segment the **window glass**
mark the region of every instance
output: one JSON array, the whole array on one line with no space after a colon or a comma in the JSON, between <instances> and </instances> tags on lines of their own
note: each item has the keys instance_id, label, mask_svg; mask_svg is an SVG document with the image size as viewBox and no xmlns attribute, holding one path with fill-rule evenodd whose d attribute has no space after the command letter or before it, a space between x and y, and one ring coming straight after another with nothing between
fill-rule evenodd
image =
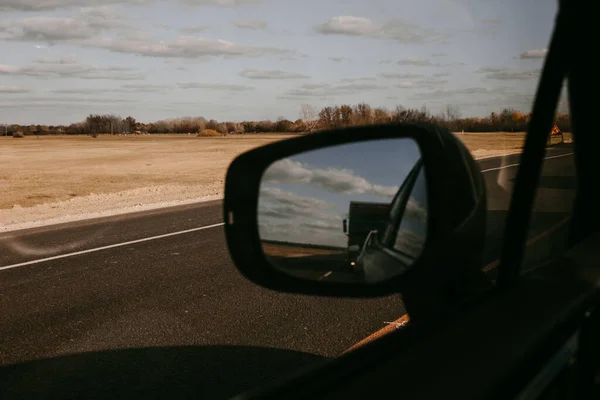
<instances>
[{"instance_id":1,"label":"window glass","mask_svg":"<svg viewBox=\"0 0 600 400\"><path fill-rule=\"evenodd\" d=\"M450 129L469 149L484 176L488 203L486 247L482 268L493 274L498 264L505 223L533 99L555 19L558 1L526 0L483 1L477 0L168 0L0 0L0 11L0 184L0 365L79 353L175 346L214 350L212 361L230 362L267 380L322 358L333 358L408 321L401 295L372 299L321 298L317 296L294 296L258 287L237 273L224 239L222 213L225 175L230 161L241 153L266 144L328 129L383 123L433 123ZM538 189L525 264L538 265L562 252L574 191L568 119L564 96L556 123L563 134L552 136ZM392 196L404 175L382 186L356 168L313 169L291 162L287 171L293 178L337 187L334 195ZM334 208L330 197L318 202L279 191L279 209L316 219L310 232L341 237L342 249L319 248L320 257L348 253L341 218L348 217L349 207L333 219L316 211ZM422 208L427 209L422 171L411 193L407 214L399 226L403 235L386 235L386 244L400 252L415 254L425 239ZM378 162L407 160L392 146L373 153L357 152L351 157L379 179ZM239 362L240 358L273 367L268 371ZM288 249L299 264L307 252ZM215 365L206 370L231 371L225 364Z\"/></svg>"},{"instance_id":2,"label":"window glass","mask_svg":"<svg viewBox=\"0 0 600 400\"><path fill-rule=\"evenodd\" d=\"M427 189L425 177L424 168L421 168L413 187L409 197L403 214L400 223L394 243L393 249L404 254L414 258L420 256L426 239L427 231Z\"/></svg>"},{"instance_id":3,"label":"window glass","mask_svg":"<svg viewBox=\"0 0 600 400\"><path fill-rule=\"evenodd\" d=\"M569 112L565 87L562 91L553 129L549 134L545 156L536 192L535 200L529 229L527 245L523 262L522 274L559 256L567 249L569 228L571 220L576 190L576 178Z\"/></svg>"}]
</instances>

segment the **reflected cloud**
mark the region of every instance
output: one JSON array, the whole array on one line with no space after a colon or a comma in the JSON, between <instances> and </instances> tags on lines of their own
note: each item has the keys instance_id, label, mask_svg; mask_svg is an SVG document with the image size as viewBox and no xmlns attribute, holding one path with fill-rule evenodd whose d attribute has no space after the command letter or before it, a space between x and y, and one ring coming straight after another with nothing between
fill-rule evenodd
<instances>
[{"instance_id":1,"label":"reflected cloud","mask_svg":"<svg viewBox=\"0 0 600 400\"><path fill-rule=\"evenodd\" d=\"M413 198L412 197L408 200L404 214L404 218L411 220L420 221L427 221L427 211L425 207L424 207Z\"/></svg>"},{"instance_id":2,"label":"reflected cloud","mask_svg":"<svg viewBox=\"0 0 600 400\"><path fill-rule=\"evenodd\" d=\"M425 237L414 232L410 230L402 228L398 232L394 245L395 249L399 250L415 259L421 255L424 245Z\"/></svg>"},{"instance_id":3,"label":"reflected cloud","mask_svg":"<svg viewBox=\"0 0 600 400\"><path fill-rule=\"evenodd\" d=\"M262 188L259 197L259 230L262 240L272 240L290 242L328 244L335 246L345 246L345 237L342 232L342 221L344 216L336 213L335 205L313 197L303 196L276 188Z\"/></svg>"},{"instance_id":4,"label":"reflected cloud","mask_svg":"<svg viewBox=\"0 0 600 400\"><path fill-rule=\"evenodd\" d=\"M263 176L263 184L311 184L321 189L340 194L357 194L381 196L389 200L393 197L398 189L398 187L394 187L372 184L362 177L356 174L352 170L346 169L329 168L327 169L313 168L300 162L289 159L284 159L271 165Z\"/></svg>"}]
</instances>

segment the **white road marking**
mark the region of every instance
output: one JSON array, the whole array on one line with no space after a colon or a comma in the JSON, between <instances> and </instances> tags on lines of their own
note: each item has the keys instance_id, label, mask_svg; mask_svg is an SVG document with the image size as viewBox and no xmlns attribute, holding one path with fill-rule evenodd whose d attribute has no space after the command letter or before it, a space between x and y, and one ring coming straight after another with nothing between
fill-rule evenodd
<instances>
[{"instance_id":1,"label":"white road marking","mask_svg":"<svg viewBox=\"0 0 600 400\"><path fill-rule=\"evenodd\" d=\"M145 242L192 232L223 226L225 223L220 223L216 224L210 225L170 233L144 238L95 248L83 250L40 259L0 267L0 271L19 267L26 266L59 259L85 254L110 249Z\"/></svg>"},{"instance_id":2,"label":"white road marking","mask_svg":"<svg viewBox=\"0 0 600 400\"><path fill-rule=\"evenodd\" d=\"M483 161L485 160L499 158L512 155L518 154L522 154L522 151L514 151L516 152L511 152L499 155L485 156L473 158L476 160L474 161Z\"/></svg>"},{"instance_id":3,"label":"white road marking","mask_svg":"<svg viewBox=\"0 0 600 400\"><path fill-rule=\"evenodd\" d=\"M518 166L521 164L517 163L516 164L512 164L499 167L491 168L483 170L480 171L483 173L508 168ZM554 156L545 157L544 160L557 158L569 156L574 154L572 151L571 153L563 154L558 155Z\"/></svg>"}]
</instances>

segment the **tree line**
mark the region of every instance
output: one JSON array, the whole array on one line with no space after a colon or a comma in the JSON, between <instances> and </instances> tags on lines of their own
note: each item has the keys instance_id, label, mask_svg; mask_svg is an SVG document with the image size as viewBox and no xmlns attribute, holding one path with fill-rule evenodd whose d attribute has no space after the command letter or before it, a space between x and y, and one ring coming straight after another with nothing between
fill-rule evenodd
<instances>
[{"instance_id":1,"label":"tree line","mask_svg":"<svg viewBox=\"0 0 600 400\"><path fill-rule=\"evenodd\" d=\"M143 123L130 116L125 118L110 114L91 114L83 121L66 125L6 125L0 134L39 135L64 134L75 135L120 134L172 134L200 133L206 130L212 130L221 134L236 133L234 134L269 132L309 133L320 130L372 124L395 123L431 123L441 125L455 132L519 132L526 131L532 114L506 108L499 113L493 112L487 117L462 117L458 108L453 106L447 106L441 113L433 114L425 107L414 109L398 106L391 110L380 107L372 107L364 102L354 105L327 106L319 110L308 104L301 105L299 118L293 121L281 117L274 121L266 120L260 121L222 122L212 119L208 120L202 117L189 117L161 120L149 123ZM563 131L571 131L569 113L556 113L555 124Z\"/></svg>"}]
</instances>

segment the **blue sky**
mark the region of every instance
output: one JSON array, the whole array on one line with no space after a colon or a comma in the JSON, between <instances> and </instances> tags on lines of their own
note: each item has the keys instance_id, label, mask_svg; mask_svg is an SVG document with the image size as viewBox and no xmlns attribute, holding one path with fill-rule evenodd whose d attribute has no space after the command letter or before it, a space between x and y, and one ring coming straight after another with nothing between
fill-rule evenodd
<instances>
[{"instance_id":1,"label":"blue sky","mask_svg":"<svg viewBox=\"0 0 600 400\"><path fill-rule=\"evenodd\" d=\"M390 139L354 143L326 148L301 154L277 162L268 168L261 183L261 194L259 200L259 224L261 237L265 239L305 243L345 246L347 239L342 229L342 220L347 216L350 201L363 201L389 203L420 156L419 148L412 139Z\"/></svg>"},{"instance_id":2,"label":"blue sky","mask_svg":"<svg viewBox=\"0 0 600 400\"><path fill-rule=\"evenodd\" d=\"M364 102L389 108L426 106L436 113L449 103L458 107L463 116L483 116L508 106L528 112L551 31L557 2L537 0L429 0L423 1L371 0L297 1L287 0L0 0L0 122L52 124L80 121L89 113L114 113L144 121L187 116L202 116L221 120L298 119L301 103L319 108L328 105Z\"/></svg>"}]
</instances>

